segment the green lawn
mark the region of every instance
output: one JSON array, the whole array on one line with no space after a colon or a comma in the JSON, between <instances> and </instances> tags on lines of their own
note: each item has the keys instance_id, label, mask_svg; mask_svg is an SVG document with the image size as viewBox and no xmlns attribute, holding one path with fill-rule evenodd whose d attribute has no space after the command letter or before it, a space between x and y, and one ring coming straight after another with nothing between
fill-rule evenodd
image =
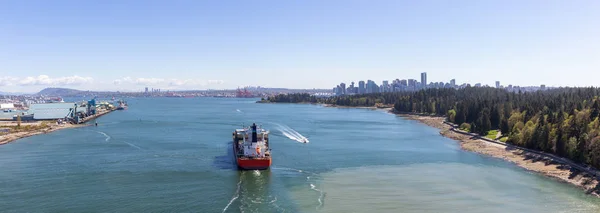
<instances>
[{"instance_id":1,"label":"green lawn","mask_svg":"<svg viewBox=\"0 0 600 213\"><path fill-rule=\"evenodd\" d=\"M508 138L509 137L504 136L506 137L501 137L499 140L502 142L506 142Z\"/></svg>"},{"instance_id":2,"label":"green lawn","mask_svg":"<svg viewBox=\"0 0 600 213\"><path fill-rule=\"evenodd\" d=\"M498 130L490 130L489 132L488 130L488 134L485 137L493 140L496 139L497 133L498 135Z\"/></svg>"}]
</instances>

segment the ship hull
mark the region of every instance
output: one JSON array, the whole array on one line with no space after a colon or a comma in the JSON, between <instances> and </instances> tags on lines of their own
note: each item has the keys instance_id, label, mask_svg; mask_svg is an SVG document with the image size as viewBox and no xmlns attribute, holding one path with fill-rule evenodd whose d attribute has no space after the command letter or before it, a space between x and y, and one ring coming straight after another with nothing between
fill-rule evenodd
<instances>
[{"instance_id":1,"label":"ship hull","mask_svg":"<svg viewBox=\"0 0 600 213\"><path fill-rule=\"evenodd\" d=\"M239 150L237 148L235 144L233 142L234 159L238 169L245 170L264 170L269 168L272 162L270 157L266 158L250 158L240 157L236 156Z\"/></svg>"},{"instance_id":2,"label":"ship hull","mask_svg":"<svg viewBox=\"0 0 600 213\"><path fill-rule=\"evenodd\" d=\"M239 159L239 158L236 160L238 168L244 170L264 170L269 168L271 164L271 160L270 158L264 159Z\"/></svg>"}]
</instances>

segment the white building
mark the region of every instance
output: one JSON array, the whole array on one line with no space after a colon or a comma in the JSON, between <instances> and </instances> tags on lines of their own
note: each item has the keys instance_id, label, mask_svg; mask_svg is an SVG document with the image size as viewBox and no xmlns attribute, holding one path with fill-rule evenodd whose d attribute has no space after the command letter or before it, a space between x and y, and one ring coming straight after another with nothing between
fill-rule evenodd
<instances>
[{"instance_id":1,"label":"white building","mask_svg":"<svg viewBox=\"0 0 600 213\"><path fill-rule=\"evenodd\" d=\"M0 109L5 110L11 110L15 109L14 104L12 103L4 103L0 104Z\"/></svg>"}]
</instances>

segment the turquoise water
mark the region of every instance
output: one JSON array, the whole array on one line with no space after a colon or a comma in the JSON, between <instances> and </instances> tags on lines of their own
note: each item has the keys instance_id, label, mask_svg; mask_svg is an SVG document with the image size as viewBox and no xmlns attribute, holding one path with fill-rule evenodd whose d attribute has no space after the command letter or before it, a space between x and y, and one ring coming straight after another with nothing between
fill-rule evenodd
<instances>
[{"instance_id":1,"label":"turquoise water","mask_svg":"<svg viewBox=\"0 0 600 213\"><path fill-rule=\"evenodd\" d=\"M128 99L129 109L112 113L98 119L98 126L64 130L22 139L0 147L0 212L7 212L600 212L600 200L585 194L576 188L524 170L503 161L460 150L457 142L440 136L436 129L377 110L328 108L312 105L276 104L256 104L249 99L191 98ZM249 126L254 121L272 131L273 166L269 171L236 171L231 151L231 132L243 123ZM310 140L306 145L290 139L296 132Z\"/></svg>"}]
</instances>

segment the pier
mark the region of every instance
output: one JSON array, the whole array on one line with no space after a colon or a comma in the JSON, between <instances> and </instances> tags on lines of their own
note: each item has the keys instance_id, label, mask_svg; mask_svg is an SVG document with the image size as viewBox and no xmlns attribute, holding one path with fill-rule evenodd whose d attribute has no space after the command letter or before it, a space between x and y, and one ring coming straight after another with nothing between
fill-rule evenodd
<instances>
[{"instance_id":1,"label":"pier","mask_svg":"<svg viewBox=\"0 0 600 213\"><path fill-rule=\"evenodd\" d=\"M117 109L105 109L107 110L102 110L97 112L96 114L90 115L86 117L80 118L77 124L82 124L87 122L91 120L93 120L116 110Z\"/></svg>"},{"instance_id":2,"label":"pier","mask_svg":"<svg viewBox=\"0 0 600 213\"><path fill-rule=\"evenodd\" d=\"M105 101L97 103L95 98L85 102L80 103L82 104L74 104L73 108L70 108L69 112L65 118L65 122L66 121L72 124L82 124L99 117L107 114L116 110L123 110L127 108L127 103L121 100L117 102L118 106L116 106L111 103Z\"/></svg>"}]
</instances>

